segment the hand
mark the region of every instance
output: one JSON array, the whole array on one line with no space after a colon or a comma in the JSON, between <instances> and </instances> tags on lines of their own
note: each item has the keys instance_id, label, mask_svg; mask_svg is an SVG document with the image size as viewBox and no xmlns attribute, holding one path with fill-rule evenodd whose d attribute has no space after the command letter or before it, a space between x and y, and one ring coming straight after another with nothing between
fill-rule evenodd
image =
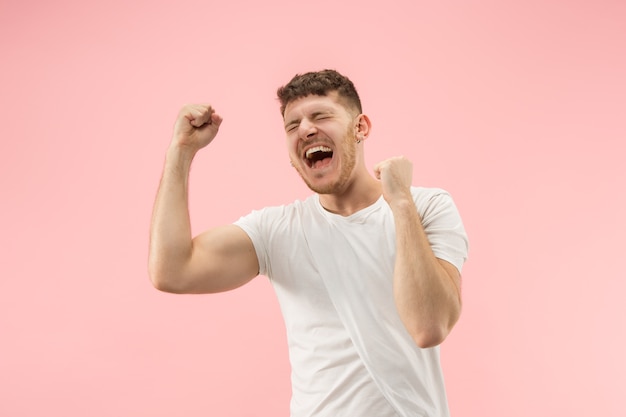
<instances>
[{"instance_id":1,"label":"hand","mask_svg":"<svg viewBox=\"0 0 626 417\"><path fill-rule=\"evenodd\" d=\"M412 200L410 189L412 180L412 163L406 158L402 156L387 159L375 165L374 169L374 173L377 179L381 181L383 196L386 201L390 204L395 201L406 199Z\"/></svg>"},{"instance_id":2,"label":"hand","mask_svg":"<svg viewBox=\"0 0 626 417\"><path fill-rule=\"evenodd\" d=\"M222 119L209 104L191 104L183 107L179 113L174 129L174 134L172 144L186 147L194 152L196 152L209 144L214 139L218 132Z\"/></svg>"}]
</instances>

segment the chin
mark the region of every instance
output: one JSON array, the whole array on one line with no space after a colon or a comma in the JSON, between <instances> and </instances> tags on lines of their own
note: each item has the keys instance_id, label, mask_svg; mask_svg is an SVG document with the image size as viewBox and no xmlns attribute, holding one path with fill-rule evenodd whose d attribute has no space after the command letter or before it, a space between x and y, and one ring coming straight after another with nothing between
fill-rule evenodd
<instances>
[{"instance_id":1,"label":"chin","mask_svg":"<svg viewBox=\"0 0 626 417\"><path fill-rule=\"evenodd\" d=\"M325 182L311 183L310 181L304 180L309 189L319 194L340 194L345 188L345 181L340 181L340 180L329 182Z\"/></svg>"},{"instance_id":2,"label":"chin","mask_svg":"<svg viewBox=\"0 0 626 417\"><path fill-rule=\"evenodd\" d=\"M318 177L314 175L306 175L311 173L306 169L296 166L296 169L301 177L309 189L318 194L341 194L345 189L349 179L352 166L338 170L327 171L323 174L320 173Z\"/></svg>"}]
</instances>

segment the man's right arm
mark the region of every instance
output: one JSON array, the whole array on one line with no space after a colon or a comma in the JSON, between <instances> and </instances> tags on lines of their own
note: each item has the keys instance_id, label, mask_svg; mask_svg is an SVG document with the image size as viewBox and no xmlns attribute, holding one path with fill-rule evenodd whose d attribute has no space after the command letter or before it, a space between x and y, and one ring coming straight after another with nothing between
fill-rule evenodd
<instances>
[{"instance_id":1,"label":"man's right arm","mask_svg":"<svg viewBox=\"0 0 626 417\"><path fill-rule=\"evenodd\" d=\"M217 133L222 120L209 105L188 105L183 108L179 114L175 127L172 141L167 152L164 168L152 215L149 255L149 272L152 283L159 290L176 293L211 293L225 291L236 288L248 282L258 274L259 265L253 245L247 234L236 225L226 225L207 231L192 239L188 202L188 182L190 167L195 154L213 140Z\"/></svg>"}]
</instances>

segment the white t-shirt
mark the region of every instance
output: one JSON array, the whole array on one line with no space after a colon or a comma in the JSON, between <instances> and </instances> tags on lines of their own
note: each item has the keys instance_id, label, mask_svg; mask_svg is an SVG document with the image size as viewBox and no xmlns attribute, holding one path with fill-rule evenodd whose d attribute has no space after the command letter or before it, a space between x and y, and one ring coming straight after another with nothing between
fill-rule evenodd
<instances>
[{"instance_id":1,"label":"white t-shirt","mask_svg":"<svg viewBox=\"0 0 626 417\"><path fill-rule=\"evenodd\" d=\"M439 357L439 348L421 349L416 346L400 320L393 298L392 282L395 253L395 229L392 212L382 197L372 205L348 217L330 213L321 207L318 194L285 206L265 208L243 217L236 222L251 238L259 261L260 273L270 279L276 292L286 325L292 374L291 417L366 417L449 416ZM467 255L467 238L458 212L449 194L442 190L412 187L411 191L435 256L454 264L460 271Z\"/></svg>"}]
</instances>

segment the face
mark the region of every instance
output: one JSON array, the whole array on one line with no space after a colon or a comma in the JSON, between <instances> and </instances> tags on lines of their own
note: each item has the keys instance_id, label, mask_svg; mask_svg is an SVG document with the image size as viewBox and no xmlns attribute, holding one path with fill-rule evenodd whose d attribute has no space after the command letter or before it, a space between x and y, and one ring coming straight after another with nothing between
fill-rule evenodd
<instances>
[{"instance_id":1,"label":"face","mask_svg":"<svg viewBox=\"0 0 626 417\"><path fill-rule=\"evenodd\" d=\"M296 100L288 104L285 110L284 117L289 155L293 165L309 188L320 194L337 194L345 190L349 184L354 172L357 161L356 152L357 148L356 139L356 114L352 113L343 105L336 92L332 92L325 96L310 95Z\"/></svg>"}]
</instances>

